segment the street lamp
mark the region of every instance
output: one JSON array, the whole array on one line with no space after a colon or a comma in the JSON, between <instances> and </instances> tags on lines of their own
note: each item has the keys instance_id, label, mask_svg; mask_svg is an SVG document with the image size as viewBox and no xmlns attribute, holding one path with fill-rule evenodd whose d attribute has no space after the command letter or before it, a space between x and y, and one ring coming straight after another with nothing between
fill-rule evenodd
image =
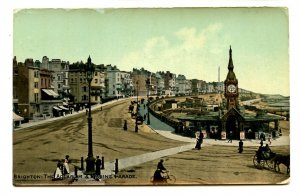
<instances>
[{"instance_id":1,"label":"street lamp","mask_svg":"<svg viewBox=\"0 0 300 196\"><path fill-rule=\"evenodd\" d=\"M95 159L93 156L92 137L92 126L91 107L91 82L93 78L95 69L92 63L91 64L91 59L89 55L87 64L85 66L86 80L87 78L89 89L88 93L89 95L89 104L88 121L88 156L86 159L86 173L93 174L95 170Z\"/></svg>"},{"instance_id":2,"label":"street lamp","mask_svg":"<svg viewBox=\"0 0 300 196\"><path fill-rule=\"evenodd\" d=\"M148 126L150 123L149 108L149 93L150 83L150 79L148 78L146 79L147 93L147 122Z\"/></svg>"},{"instance_id":3,"label":"street lamp","mask_svg":"<svg viewBox=\"0 0 300 196\"><path fill-rule=\"evenodd\" d=\"M138 107L138 80L136 83L136 89L137 101L136 99L137 103L136 114L135 129L135 132L138 132L138 121L137 123L138 112L139 108Z\"/></svg>"}]
</instances>

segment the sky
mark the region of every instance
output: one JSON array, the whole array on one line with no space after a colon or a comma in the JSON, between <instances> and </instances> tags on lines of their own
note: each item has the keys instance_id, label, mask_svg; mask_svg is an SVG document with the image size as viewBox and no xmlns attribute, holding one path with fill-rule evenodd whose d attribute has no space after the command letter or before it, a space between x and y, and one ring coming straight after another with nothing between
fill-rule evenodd
<instances>
[{"instance_id":1,"label":"sky","mask_svg":"<svg viewBox=\"0 0 300 196\"><path fill-rule=\"evenodd\" d=\"M152 72L161 71L170 71L176 74L183 74L188 79L199 79L209 82L218 81L218 67L220 67L220 75L221 81L225 80L228 70L229 49L231 45L234 65L234 71L239 82L239 87L259 93L290 95L289 86L289 19L288 9L279 7L273 8L261 7L257 8L162 8L76 9L31 9L15 10L13 21L13 55L21 62L28 58L41 61L44 55L50 59L59 58L72 63L78 61L86 61L90 54L94 64L109 64L116 65L121 70L130 71L134 68L144 68Z\"/></svg>"}]
</instances>

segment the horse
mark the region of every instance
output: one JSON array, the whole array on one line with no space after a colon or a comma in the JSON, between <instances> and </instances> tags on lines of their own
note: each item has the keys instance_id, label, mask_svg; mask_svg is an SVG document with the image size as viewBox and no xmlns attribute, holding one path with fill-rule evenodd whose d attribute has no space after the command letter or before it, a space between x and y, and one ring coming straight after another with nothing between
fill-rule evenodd
<instances>
[{"instance_id":1,"label":"horse","mask_svg":"<svg viewBox=\"0 0 300 196\"><path fill-rule=\"evenodd\" d=\"M280 164L284 164L287 168L287 174L291 173L290 172L290 156L289 154L287 155L276 154L274 157L275 158L272 158L271 162L274 162L274 167L275 171L281 172L280 171Z\"/></svg>"}]
</instances>

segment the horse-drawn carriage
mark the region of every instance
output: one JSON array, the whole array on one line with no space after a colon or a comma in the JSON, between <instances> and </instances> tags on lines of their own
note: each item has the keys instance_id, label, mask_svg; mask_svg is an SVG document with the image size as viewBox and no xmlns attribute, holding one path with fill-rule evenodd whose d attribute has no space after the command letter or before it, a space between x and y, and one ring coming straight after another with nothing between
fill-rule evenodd
<instances>
[{"instance_id":1,"label":"horse-drawn carriage","mask_svg":"<svg viewBox=\"0 0 300 196\"><path fill-rule=\"evenodd\" d=\"M256 152L256 153L253 158L253 163L256 168L263 169L265 166L266 164L267 168L271 169L275 168L274 167L273 159L276 155L277 154L270 151L271 152L257 151Z\"/></svg>"},{"instance_id":2,"label":"horse-drawn carriage","mask_svg":"<svg viewBox=\"0 0 300 196\"><path fill-rule=\"evenodd\" d=\"M261 169L265 168L265 166L269 169L273 170L273 168L276 172L280 172L280 164L284 164L286 166L287 170L287 174L289 174L290 170L290 155L285 155L277 154L273 152L269 151L270 152L260 151L256 151L256 153L253 158L253 163L255 167Z\"/></svg>"}]
</instances>

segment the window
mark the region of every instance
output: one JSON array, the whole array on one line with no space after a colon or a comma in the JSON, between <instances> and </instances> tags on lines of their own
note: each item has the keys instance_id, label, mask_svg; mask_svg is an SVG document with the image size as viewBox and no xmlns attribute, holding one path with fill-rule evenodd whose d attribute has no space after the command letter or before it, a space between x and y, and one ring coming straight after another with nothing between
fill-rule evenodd
<instances>
[{"instance_id":1,"label":"window","mask_svg":"<svg viewBox=\"0 0 300 196\"><path fill-rule=\"evenodd\" d=\"M98 72L95 72L95 76L98 76Z\"/></svg>"},{"instance_id":2,"label":"window","mask_svg":"<svg viewBox=\"0 0 300 196\"><path fill-rule=\"evenodd\" d=\"M61 80L61 76L59 74L58 76L58 80Z\"/></svg>"},{"instance_id":3,"label":"window","mask_svg":"<svg viewBox=\"0 0 300 196\"><path fill-rule=\"evenodd\" d=\"M84 93L85 92L87 91L87 87L85 85L83 88Z\"/></svg>"},{"instance_id":4,"label":"window","mask_svg":"<svg viewBox=\"0 0 300 196\"><path fill-rule=\"evenodd\" d=\"M37 78L38 78L38 71L34 71L34 77Z\"/></svg>"},{"instance_id":5,"label":"window","mask_svg":"<svg viewBox=\"0 0 300 196\"><path fill-rule=\"evenodd\" d=\"M58 84L58 88L61 88L61 84Z\"/></svg>"},{"instance_id":6,"label":"window","mask_svg":"<svg viewBox=\"0 0 300 196\"><path fill-rule=\"evenodd\" d=\"M36 103L38 103L39 98L39 94L37 93L34 94L35 102Z\"/></svg>"},{"instance_id":7,"label":"window","mask_svg":"<svg viewBox=\"0 0 300 196\"><path fill-rule=\"evenodd\" d=\"M38 88L38 82L34 82L34 88Z\"/></svg>"},{"instance_id":8,"label":"window","mask_svg":"<svg viewBox=\"0 0 300 196\"><path fill-rule=\"evenodd\" d=\"M41 79L41 86L45 85L44 84L44 81L42 77Z\"/></svg>"},{"instance_id":9,"label":"window","mask_svg":"<svg viewBox=\"0 0 300 196\"><path fill-rule=\"evenodd\" d=\"M98 79L95 79L95 83L98 83Z\"/></svg>"},{"instance_id":10,"label":"window","mask_svg":"<svg viewBox=\"0 0 300 196\"><path fill-rule=\"evenodd\" d=\"M95 96L95 101L98 101L98 96Z\"/></svg>"},{"instance_id":11,"label":"window","mask_svg":"<svg viewBox=\"0 0 300 196\"><path fill-rule=\"evenodd\" d=\"M80 83L82 83L82 78L80 78Z\"/></svg>"}]
</instances>

